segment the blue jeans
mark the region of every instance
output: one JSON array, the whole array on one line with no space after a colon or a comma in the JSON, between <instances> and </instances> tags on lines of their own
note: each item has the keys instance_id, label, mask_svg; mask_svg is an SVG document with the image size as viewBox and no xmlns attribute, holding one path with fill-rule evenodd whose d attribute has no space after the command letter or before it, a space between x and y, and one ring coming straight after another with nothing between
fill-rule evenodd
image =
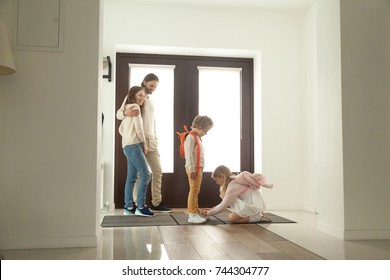
<instances>
[{"instance_id":1,"label":"blue jeans","mask_svg":"<svg viewBox=\"0 0 390 280\"><path fill-rule=\"evenodd\" d=\"M125 187L125 208L129 207L133 207L133 194L134 186L138 173L140 177L136 201L136 205L141 208L145 206L147 187L150 181L151 177L151 172L149 171L149 167L144 154L142 144L138 144L128 145L124 147L124 153L127 159L127 175Z\"/></svg>"}]
</instances>

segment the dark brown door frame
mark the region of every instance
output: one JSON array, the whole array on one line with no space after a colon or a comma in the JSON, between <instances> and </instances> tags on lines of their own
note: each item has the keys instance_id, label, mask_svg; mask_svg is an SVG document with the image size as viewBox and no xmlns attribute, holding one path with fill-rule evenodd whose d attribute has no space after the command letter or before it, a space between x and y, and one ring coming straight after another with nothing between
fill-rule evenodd
<instances>
[{"instance_id":1,"label":"dark brown door frame","mask_svg":"<svg viewBox=\"0 0 390 280\"><path fill-rule=\"evenodd\" d=\"M129 86L129 64L175 65L174 82L174 131L182 131L183 124L190 125L193 119L198 113L198 83L197 66L223 67L242 68L242 86L241 109L239 116L241 120L241 169L253 172L254 166L253 99L253 59L247 58L237 58L194 56L161 55L143 54L117 53L116 58L116 101L113 109L115 113L122 103ZM174 136L174 173L164 173L162 191L164 203L171 207L181 208L186 207L188 191L188 183L184 168L184 161L179 154L179 139ZM121 145L121 138L118 132L120 121L116 120L115 124L114 197L116 208L123 208L124 184L126 177L126 160ZM205 172L199 199L200 207L210 207L220 203L219 190L213 181L209 172ZM150 205L150 193L148 192L147 201Z\"/></svg>"}]
</instances>

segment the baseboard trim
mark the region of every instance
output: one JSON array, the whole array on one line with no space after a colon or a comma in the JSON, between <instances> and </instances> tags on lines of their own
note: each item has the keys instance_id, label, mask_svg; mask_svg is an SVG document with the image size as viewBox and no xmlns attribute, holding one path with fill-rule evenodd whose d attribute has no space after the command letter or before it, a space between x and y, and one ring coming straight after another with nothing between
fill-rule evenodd
<instances>
[{"instance_id":1,"label":"baseboard trim","mask_svg":"<svg viewBox=\"0 0 390 280\"><path fill-rule=\"evenodd\" d=\"M318 222L317 225L317 229L320 231L338 238L344 240L378 240L389 239L390 233L390 229L365 229L347 230L336 228L326 224Z\"/></svg>"},{"instance_id":2,"label":"baseboard trim","mask_svg":"<svg viewBox=\"0 0 390 280\"><path fill-rule=\"evenodd\" d=\"M18 237L0 238L0 249L3 250L26 249L40 249L57 248L92 247L97 247L97 236L61 236L59 237Z\"/></svg>"},{"instance_id":3,"label":"baseboard trim","mask_svg":"<svg viewBox=\"0 0 390 280\"><path fill-rule=\"evenodd\" d=\"M332 236L343 240L344 238L344 232L342 229L331 226L331 225L319 222L317 222L317 230L323 232Z\"/></svg>"},{"instance_id":4,"label":"baseboard trim","mask_svg":"<svg viewBox=\"0 0 390 280\"><path fill-rule=\"evenodd\" d=\"M346 230L344 233L344 240L377 240L390 239L390 229L365 229L363 230Z\"/></svg>"}]
</instances>

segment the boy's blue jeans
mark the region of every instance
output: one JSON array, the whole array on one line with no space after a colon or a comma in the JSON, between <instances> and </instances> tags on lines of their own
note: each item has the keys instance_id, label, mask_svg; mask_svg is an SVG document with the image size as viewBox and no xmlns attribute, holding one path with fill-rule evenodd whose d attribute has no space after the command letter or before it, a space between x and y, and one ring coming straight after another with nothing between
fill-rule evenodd
<instances>
[{"instance_id":1,"label":"boy's blue jeans","mask_svg":"<svg viewBox=\"0 0 390 280\"><path fill-rule=\"evenodd\" d=\"M125 187L125 208L133 207L133 194L134 186L138 173L140 177L136 201L136 205L142 209L145 205L147 187L150 181L151 177L151 173L143 151L142 143L137 144L128 145L123 148L125 155L127 159L127 175Z\"/></svg>"}]
</instances>

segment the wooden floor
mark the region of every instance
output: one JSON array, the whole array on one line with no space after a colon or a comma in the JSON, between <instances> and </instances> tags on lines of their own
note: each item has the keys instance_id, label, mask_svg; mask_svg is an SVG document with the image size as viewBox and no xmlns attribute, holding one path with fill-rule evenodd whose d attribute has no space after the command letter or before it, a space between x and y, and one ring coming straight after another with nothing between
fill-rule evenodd
<instances>
[{"instance_id":1,"label":"wooden floor","mask_svg":"<svg viewBox=\"0 0 390 280\"><path fill-rule=\"evenodd\" d=\"M291 211L275 211L270 212L279 216L295 221L296 223L283 223L234 225L230 224L210 225L156 226L128 227L98 228L97 237L97 247L91 247L20 249L10 250L0 250L0 259L11 260L160 260L164 261L173 260L210 260L239 259L243 260L252 259L285 260L293 259L302 260L317 260L323 258L329 260L390 260L390 239L382 240L343 240L317 230L318 215L313 213L301 210ZM116 209L114 213L101 212L101 220L107 215L123 215L123 210ZM174 212L180 210L174 208Z\"/></svg>"},{"instance_id":2,"label":"wooden floor","mask_svg":"<svg viewBox=\"0 0 390 280\"><path fill-rule=\"evenodd\" d=\"M258 259L273 260L287 260L291 259L304 260L317 260L322 258L272 233L265 229L253 224L243 224L241 225L225 225L173 226L159 227L162 239L170 259L177 260L221 260L225 259L246 260L254 260Z\"/></svg>"},{"instance_id":3,"label":"wooden floor","mask_svg":"<svg viewBox=\"0 0 390 280\"><path fill-rule=\"evenodd\" d=\"M114 244L114 256L107 256L107 259L146 259L195 260L258 260L262 259L267 260L319 260L324 259L319 256L255 224L229 224L225 225L197 225L163 226L135 227L118 229L104 230L108 235L113 235L112 240Z\"/></svg>"}]
</instances>

